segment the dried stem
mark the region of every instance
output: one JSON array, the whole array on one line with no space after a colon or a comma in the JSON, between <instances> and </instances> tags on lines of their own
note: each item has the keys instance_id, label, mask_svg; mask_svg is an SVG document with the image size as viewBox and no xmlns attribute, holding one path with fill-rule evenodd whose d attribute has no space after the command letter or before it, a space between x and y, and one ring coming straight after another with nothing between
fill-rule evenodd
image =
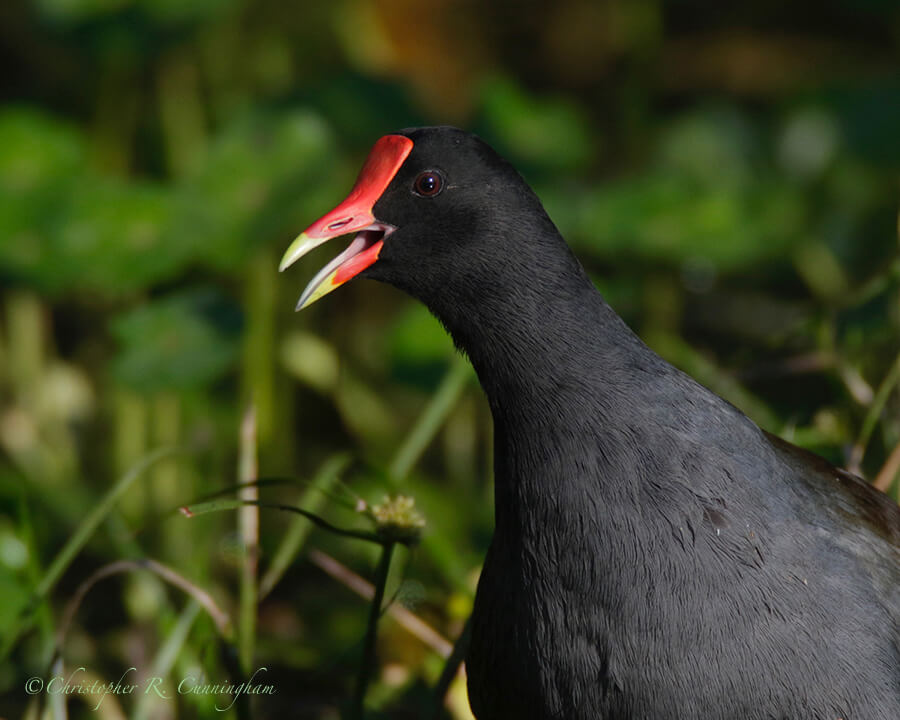
<instances>
[{"instance_id":1,"label":"dried stem","mask_svg":"<svg viewBox=\"0 0 900 720\"><path fill-rule=\"evenodd\" d=\"M230 635L230 622L227 614L220 609L210 594L170 568L149 558L136 560L120 560L101 567L81 583L66 607L57 635L57 653L60 653L70 626L85 596L97 582L115 574L137 570L149 570L194 598L198 604L204 608L214 622L220 634L227 639Z\"/></svg>"},{"instance_id":2,"label":"dried stem","mask_svg":"<svg viewBox=\"0 0 900 720\"><path fill-rule=\"evenodd\" d=\"M881 491L887 492L900 472L900 441L894 448L873 482L873 485Z\"/></svg>"},{"instance_id":3,"label":"dried stem","mask_svg":"<svg viewBox=\"0 0 900 720\"><path fill-rule=\"evenodd\" d=\"M399 623L402 627L444 658L448 658L453 650L453 645L437 631L415 614L401 605L392 605L388 607L386 613ZM317 549L313 549L308 553L311 562L335 579L368 601L373 598L375 590L372 584L329 555Z\"/></svg>"}]
</instances>

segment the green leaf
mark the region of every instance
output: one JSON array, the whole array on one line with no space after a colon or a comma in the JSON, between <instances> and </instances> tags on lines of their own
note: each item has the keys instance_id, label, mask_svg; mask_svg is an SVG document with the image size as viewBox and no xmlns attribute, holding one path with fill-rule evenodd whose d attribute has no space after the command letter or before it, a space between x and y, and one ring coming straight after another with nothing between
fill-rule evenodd
<instances>
[{"instance_id":1,"label":"green leaf","mask_svg":"<svg viewBox=\"0 0 900 720\"><path fill-rule=\"evenodd\" d=\"M794 188L772 177L745 188L730 188L726 185L706 185L668 172L657 172L607 185L582 196L573 242L604 257L623 254L679 263L700 258L720 271L742 269L778 255L789 245L802 237L804 225L804 200Z\"/></svg>"},{"instance_id":2,"label":"green leaf","mask_svg":"<svg viewBox=\"0 0 900 720\"><path fill-rule=\"evenodd\" d=\"M131 3L141 8L147 16L161 24L177 24L207 20L213 20L218 16L222 16L236 4L235 0L192 0L188 3L181 0L131 0Z\"/></svg>"},{"instance_id":3,"label":"green leaf","mask_svg":"<svg viewBox=\"0 0 900 720\"><path fill-rule=\"evenodd\" d=\"M173 242L167 234L172 218L172 196L163 186L147 182L124 183L117 180L92 178L87 182L73 189L48 238L48 250L54 262L43 262L36 270L44 286L52 290L77 289L99 291L105 294L116 295L135 291L171 277L182 270L191 257L191 245Z\"/></svg>"},{"instance_id":4,"label":"green leaf","mask_svg":"<svg viewBox=\"0 0 900 720\"><path fill-rule=\"evenodd\" d=\"M30 590L22 580L14 573L0 565L0 596L4 597L4 602L0 604L0 635L6 636L12 633L15 625L21 622L21 614L28 604L31 597Z\"/></svg>"},{"instance_id":5,"label":"green leaf","mask_svg":"<svg viewBox=\"0 0 900 720\"><path fill-rule=\"evenodd\" d=\"M76 23L111 14L133 4L135 0L36 0L35 4L42 15L51 20L62 23Z\"/></svg>"},{"instance_id":6,"label":"green leaf","mask_svg":"<svg viewBox=\"0 0 900 720\"><path fill-rule=\"evenodd\" d=\"M205 163L179 190L176 219L171 232L178 241L196 247L202 261L218 269L233 269L244 263L254 249L278 236L292 237L342 191L340 164L335 162L335 143L329 128L318 116L306 111L294 111L279 115L258 114L242 117L222 132L213 142Z\"/></svg>"},{"instance_id":7,"label":"green leaf","mask_svg":"<svg viewBox=\"0 0 900 720\"><path fill-rule=\"evenodd\" d=\"M658 153L660 167L680 176L691 178L707 186L738 185L748 180L754 168L753 158L761 153L760 144L743 115L731 108L716 108L710 110L686 114L667 126L661 138Z\"/></svg>"},{"instance_id":8,"label":"green leaf","mask_svg":"<svg viewBox=\"0 0 900 720\"><path fill-rule=\"evenodd\" d=\"M527 164L546 169L574 169L586 165L595 155L593 139L581 110L578 106L561 98L531 97L509 79L495 78L485 82L482 95L483 109L492 143L502 153Z\"/></svg>"},{"instance_id":9,"label":"green leaf","mask_svg":"<svg viewBox=\"0 0 900 720\"><path fill-rule=\"evenodd\" d=\"M394 362L403 365L422 365L438 363L443 367L454 352L452 341L440 323L422 304L410 304L399 313L390 330L389 339L389 349Z\"/></svg>"},{"instance_id":10,"label":"green leaf","mask_svg":"<svg viewBox=\"0 0 900 720\"><path fill-rule=\"evenodd\" d=\"M238 356L240 317L235 307L221 295L212 290L195 290L160 299L130 311L116 319L112 325L112 333L120 343L121 349L114 362L114 373L120 381L139 391L182 390L197 389L208 385L221 377L232 368Z\"/></svg>"},{"instance_id":11,"label":"green leaf","mask_svg":"<svg viewBox=\"0 0 900 720\"><path fill-rule=\"evenodd\" d=\"M58 216L61 201L80 176L86 153L83 141L75 129L45 114L25 108L14 108L0 112L0 187L0 194L4 199L0 206L0 273L34 283L45 265L53 265L47 261L51 256L49 227Z\"/></svg>"},{"instance_id":12,"label":"green leaf","mask_svg":"<svg viewBox=\"0 0 900 720\"><path fill-rule=\"evenodd\" d=\"M0 147L4 148L0 156L0 190L5 196L8 192L19 198L46 188L61 179L66 179L76 175L84 162L85 152L84 142L76 129L41 112L22 107L14 107L0 112Z\"/></svg>"}]
</instances>

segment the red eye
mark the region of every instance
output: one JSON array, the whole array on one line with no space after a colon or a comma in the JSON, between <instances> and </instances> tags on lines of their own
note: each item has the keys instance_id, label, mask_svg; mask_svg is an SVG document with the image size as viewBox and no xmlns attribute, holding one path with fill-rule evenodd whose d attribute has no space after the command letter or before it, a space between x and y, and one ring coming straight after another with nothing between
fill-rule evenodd
<instances>
[{"instance_id":1,"label":"red eye","mask_svg":"<svg viewBox=\"0 0 900 720\"><path fill-rule=\"evenodd\" d=\"M414 184L414 191L419 195L423 197L432 197L437 195L441 190L443 186L443 181L441 175L436 171L427 171L418 175Z\"/></svg>"}]
</instances>

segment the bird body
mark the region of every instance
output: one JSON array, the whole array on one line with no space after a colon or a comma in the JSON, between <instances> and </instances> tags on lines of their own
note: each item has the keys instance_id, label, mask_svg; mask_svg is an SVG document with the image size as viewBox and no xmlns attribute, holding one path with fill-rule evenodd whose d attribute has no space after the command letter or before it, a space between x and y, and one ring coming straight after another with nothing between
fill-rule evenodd
<instances>
[{"instance_id":1,"label":"bird body","mask_svg":"<svg viewBox=\"0 0 900 720\"><path fill-rule=\"evenodd\" d=\"M607 305L520 175L479 139L452 128L426 128L400 132L387 151L389 171L366 173L370 196L338 208L308 231L335 235L360 222L359 248L377 257L356 273L391 283L427 304L472 362L488 399L495 426L495 532L478 585L467 664L471 707L479 720L575 720L752 719L895 720L900 717L900 512L894 502L855 477L762 431L749 418L652 352ZM304 253L311 239L298 239Z\"/></svg>"},{"instance_id":2,"label":"bird body","mask_svg":"<svg viewBox=\"0 0 900 720\"><path fill-rule=\"evenodd\" d=\"M510 385L485 383L495 423L496 530L478 589L468 670L473 711L480 718L890 718L900 709L900 670L897 512L890 500L821 461L815 464L766 434L736 409L657 357L617 318L590 287L567 314L571 321L541 323L548 332L577 338L579 353L570 352L563 337L532 337L507 357L519 356ZM894 518L893 536L876 534L865 524L879 514L883 522ZM499 338L475 344L481 348L510 347ZM486 371L476 351L472 359L482 378ZM523 382L529 366L541 382Z\"/></svg>"}]
</instances>

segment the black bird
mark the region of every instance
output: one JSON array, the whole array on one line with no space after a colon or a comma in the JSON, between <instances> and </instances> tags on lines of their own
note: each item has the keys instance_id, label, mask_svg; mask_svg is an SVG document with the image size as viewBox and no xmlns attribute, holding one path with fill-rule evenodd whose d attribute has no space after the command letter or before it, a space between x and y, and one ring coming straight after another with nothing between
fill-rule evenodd
<instances>
[{"instance_id":1,"label":"black bird","mask_svg":"<svg viewBox=\"0 0 900 720\"><path fill-rule=\"evenodd\" d=\"M741 412L654 354L606 304L524 180L482 140L452 127L407 129L377 141L349 197L298 237L285 255L281 269L331 237L356 232L352 244L310 283L297 306L301 308L356 275L386 282L419 299L437 316L473 364L490 404L495 426L495 531L477 590L468 665L470 703L478 720L701 720L898 720L900 716L900 511L893 501L854 476L761 430Z\"/></svg>"}]
</instances>

